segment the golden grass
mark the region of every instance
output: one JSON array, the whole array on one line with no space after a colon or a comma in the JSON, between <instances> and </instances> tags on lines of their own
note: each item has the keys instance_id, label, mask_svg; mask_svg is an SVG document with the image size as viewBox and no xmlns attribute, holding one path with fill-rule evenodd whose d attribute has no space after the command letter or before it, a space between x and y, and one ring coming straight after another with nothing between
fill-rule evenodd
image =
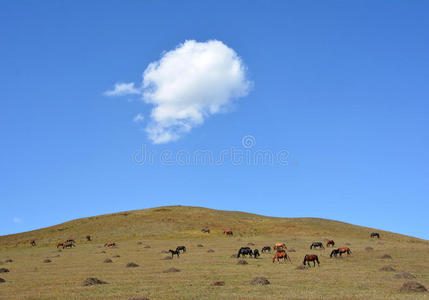
<instances>
[{"instance_id":1,"label":"golden grass","mask_svg":"<svg viewBox=\"0 0 429 300\"><path fill-rule=\"evenodd\" d=\"M400 293L399 289L406 280L392 278L397 272L409 272L417 276L417 281L429 288L429 242L418 239L381 231L381 240L370 240L369 235L373 230L339 222L319 219L294 219L272 218L238 212L226 212L193 207L176 206L150 209L81 219L32 232L0 237L0 262L9 258L14 261L0 265L9 269L10 273L0 273L6 282L0 284L0 299L127 299L146 296L151 299L387 299L418 299L429 298L428 294ZM297 250L290 253L292 263L272 264L272 254L264 254L258 259L247 258L249 265L237 265L237 259L230 256L252 241L258 249L284 240L288 247ZM329 259L330 250L309 250L310 242L323 240L332 237L340 247L350 242L353 255L335 259ZM319 254L322 266L298 271L297 266L302 264L303 256L308 253ZM179 245L185 245L189 250L178 259L162 260L167 254L160 251L174 248ZM57 252L56 243L70 237L76 238L78 247ZM87 277L96 277L109 283L85 288L82 284ZM250 281L257 276L264 276L270 281L271 285L261 286L250 285ZM101 246L107 241L115 241L119 246L107 249ZM226 228L234 230L234 237L227 237L221 234ZM379 271L382 267L389 265L394 267L396 272ZM172 267L182 270L175 273L162 272ZM204 234L199 231L205 227L210 227L212 233ZM39 245L33 248L27 242L34 238ZM126 268L128 262L138 263L139 267ZM225 281L225 286L213 286L214 281ZM92 234L93 242L85 242L86 234ZM389 254L393 259L380 259L385 254ZM369 246L375 249L371 253L364 249ZM106 258L112 259L114 263L103 263ZM50 264L42 261L47 258L51 259ZM199 243L205 247L196 247Z\"/></svg>"}]
</instances>

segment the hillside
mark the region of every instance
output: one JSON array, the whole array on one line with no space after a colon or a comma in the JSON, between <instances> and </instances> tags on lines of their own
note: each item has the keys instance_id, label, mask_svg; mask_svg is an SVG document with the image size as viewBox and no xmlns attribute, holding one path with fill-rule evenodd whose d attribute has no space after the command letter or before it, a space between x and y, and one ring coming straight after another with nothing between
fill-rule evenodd
<instances>
[{"instance_id":1,"label":"hillside","mask_svg":"<svg viewBox=\"0 0 429 300\"><path fill-rule=\"evenodd\" d=\"M79 219L34 231L0 237L0 268L6 268L10 272L0 273L0 299L131 299L137 297L152 299L427 299L428 292L400 292L399 288L407 281L415 280L429 288L429 241L335 221L311 218L275 218L240 212L222 211L198 207L170 206L111 214ZM237 252L240 247L247 246L260 251L265 246L270 246L279 241L287 243L291 263L272 263L273 252L264 253L258 258L244 258L245 264L238 264ZM319 250L309 249L310 244L315 241L326 243L327 239L334 239L337 247L346 246L351 248L351 254L336 258L330 258L331 249ZM303 268L302 260L305 254L318 254L320 266ZM185 245L188 250L172 260L167 251L180 245ZM76 247L63 249L56 247L57 243L73 237L76 241ZM90 277L95 277L108 283L94 286L84 286L83 282ZM250 284L255 276L265 276L271 283L264 286ZM374 231L380 232L381 239L372 239L368 236ZM231 229L235 234L231 237L223 235L223 229ZM108 241L116 242L116 246L111 248L102 247ZM202 233L200 229L210 227L211 233ZM86 234L92 235L93 241L85 241ZM34 239L38 246L32 247L28 242ZM402 277L404 272L411 275L412 279ZM130 263L137 264L134 268L126 266ZM213 285L220 280L225 285Z\"/></svg>"}]
</instances>

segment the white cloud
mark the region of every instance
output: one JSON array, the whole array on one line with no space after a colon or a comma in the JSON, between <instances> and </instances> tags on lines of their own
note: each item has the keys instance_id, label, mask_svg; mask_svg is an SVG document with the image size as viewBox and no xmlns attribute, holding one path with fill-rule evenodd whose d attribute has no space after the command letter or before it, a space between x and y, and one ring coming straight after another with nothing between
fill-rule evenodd
<instances>
[{"instance_id":1,"label":"white cloud","mask_svg":"<svg viewBox=\"0 0 429 300\"><path fill-rule=\"evenodd\" d=\"M17 224L22 223L22 219L18 218L19 217L14 217L13 219L13 223Z\"/></svg>"},{"instance_id":2,"label":"white cloud","mask_svg":"<svg viewBox=\"0 0 429 300\"><path fill-rule=\"evenodd\" d=\"M133 83L116 85L114 90L105 93L109 95L141 94L143 101L154 106L150 115L150 121L146 128L147 136L155 143L165 143L176 140L196 126L203 124L205 119L210 116L225 111L235 98L247 96L251 83L246 77L246 68L241 59L234 50L219 41L213 40L205 42L197 42L192 39L179 45L176 49L163 53L160 60L150 63L143 74L142 88L135 88Z\"/></svg>"},{"instance_id":3,"label":"white cloud","mask_svg":"<svg viewBox=\"0 0 429 300\"><path fill-rule=\"evenodd\" d=\"M134 122L139 123L143 121L144 120L144 116L140 113L138 113L133 119Z\"/></svg>"},{"instance_id":4,"label":"white cloud","mask_svg":"<svg viewBox=\"0 0 429 300\"><path fill-rule=\"evenodd\" d=\"M105 95L110 96L122 96L132 94L141 94L141 91L138 89L134 87L134 83L116 83L113 90L109 90L104 93Z\"/></svg>"}]
</instances>

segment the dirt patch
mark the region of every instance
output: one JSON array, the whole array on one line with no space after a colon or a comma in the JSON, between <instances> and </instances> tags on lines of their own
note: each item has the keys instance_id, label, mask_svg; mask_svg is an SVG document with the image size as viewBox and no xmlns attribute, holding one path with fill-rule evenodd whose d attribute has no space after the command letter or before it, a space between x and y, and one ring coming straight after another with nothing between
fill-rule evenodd
<instances>
[{"instance_id":1,"label":"dirt patch","mask_svg":"<svg viewBox=\"0 0 429 300\"><path fill-rule=\"evenodd\" d=\"M107 284L107 282L100 280L96 278L94 278L90 277L92 278L88 278L81 284L84 286L89 286L103 284Z\"/></svg>"},{"instance_id":2,"label":"dirt patch","mask_svg":"<svg viewBox=\"0 0 429 300\"><path fill-rule=\"evenodd\" d=\"M162 249L161 253L169 253L169 251L163 250Z\"/></svg>"},{"instance_id":3,"label":"dirt patch","mask_svg":"<svg viewBox=\"0 0 429 300\"><path fill-rule=\"evenodd\" d=\"M161 260L172 260L172 257L170 256L166 256Z\"/></svg>"},{"instance_id":4,"label":"dirt patch","mask_svg":"<svg viewBox=\"0 0 429 300\"><path fill-rule=\"evenodd\" d=\"M257 277L253 278L250 282L250 284L255 285L269 285L270 283L270 282L267 278L263 277Z\"/></svg>"},{"instance_id":5,"label":"dirt patch","mask_svg":"<svg viewBox=\"0 0 429 300\"><path fill-rule=\"evenodd\" d=\"M144 242L139 242L141 241L137 242L137 245L142 245L143 243Z\"/></svg>"},{"instance_id":6,"label":"dirt patch","mask_svg":"<svg viewBox=\"0 0 429 300\"><path fill-rule=\"evenodd\" d=\"M397 271L391 266L385 266L381 268L380 271L392 272Z\"/></svg>"},{"instance_id":7,"label":"dirt patch","mask_svg":"<svg viewBox=\"0 0 429 300\"><path fill-rule=\"evenodd\" d=\"M414 279L417 277L412 274L408 272L402 272L404 273L399 273L394 275L393 277L397 279Z\"/></svg>"},{"instance_id":8,"label":"dirt patch","mask_svg":"<svg viewBox=\"0 0 429 300\"><path fill-rule=\"evenodd\" d=\"M106 251L102 250L104 251L99 252L102 253L106 253Z\"/></svg>"},{"instance_id":9,"label":"dirt patch","mask_svg":"<svg viewBox=\"0 0 429 300\"><path fill-rule=\"evenodd\" d=\"M133 267L139 267L139 265L133 262L129 262L131 263L127 263L126 267L128 268Z\"/></svg>"},{"instance_id":10,"label":"dirt patch","mask_svg":"<svg viewBox=\"0 0 429 300\"><path fill-rule=\"evenodd\" d=\"M106 258L103 262L104 263L113 263L113 262L110 258Z\"/></svg>"},{"instance_id":11,"label":"dirt patch","mask_svg":"<svg viewBox=\"0 0 429 300\"><path fill-rule=\"evenodd\" d=\"M246 245L251 246L255 246L255 244L251 242L250 242Z\"/></svg>"},{"instance_id":12,"label":"dirt patch","mask_svg":"<svg viewBox=\"0 0 429 300\"><path fill-rule=\"evenodd\" d=\"M121 255L115 255L112 257L117 258L121 257L119 256Z\"/></svg>"},{"instance_id":13,"label":"dirt patch","mask_svg":"<svg viewBox=\"0 0 429 300\"><path fill-rule=\"evenodd\" d=\"M208 253L211 253L216 252L212 249L207 250Z\"/></svg>"},{"instance_id":14,"label":"dirt patch","mask_svg":"<svg viewBox=\"0 0 429 300\"><path fill-rule=\"evenodd\" d=\"M0 273L5 273L10 272L9 269L5 268L0 268Z\"/></svg>"},{"instance_id":15,"label":"dirt patch","mask_svg":"<svg viewBox=\"0 0 429 300\"><path fill-rule=\"evenodd\" d=\"M233 254L229 257L233 258L237 258L237 254Z\"/></svg>"},{"instance_id":16,"label":"dirt patch","mask_svg":"<svg viewBox=\"0 0 429 300\"><path fill-rule=\"evenodd\" d=\"M182 270L172 267L168 269L163 271L163 273L168 273L179 272Z\"/></svg>"},{"instance_id":17,"label":"dirt patch","mask_svg":"<svg viewBox=\"0 0 429 300\"><path fill-rule=\"evenodd\" d=\"M344 243L346 244L344 245L351 246L351 243L347 242L348 243Z\"/></svg>"},{"instance_id":18,"label":"dirt patch","mask_svg":"<svg viewBox=\"0 0 429 300\"><path fill-rule=\"evenodd\" d=\"M381 259L392 259L392 257L388 254L383 254L385 255L381 256Z\"/></svg>"},{"instance_id":19,"label":"dirt patch","mask_svg":"<svg viewBox=\"0 0 429 300\"><path fill-rule=\"evenodd\" d=\"M366 247L365 250L369 252L375 250L371 247Z\"/></svg>"},{"instance_id":20,"label":"dirt patch","mask_svg":"<svg viewBox=\"0 0 429 300\"><path fill-rule=\"evenodd\" d=\"M415 281L407 281L409 282L405 282L399 290L401 291L399 292L427 292L427 291L426 287L419 283Z\"/></svg>"},{"instance_id":21,"label":"dirt patch","mask_svg":"<svg viewBox=\"0 0 429 300\"><path fill-rule=\"evenodd\" d=\"M146 245L145 247L144 245L144 248L148 248L147 249L152 247L150 245Z\"/></svg>"},{"instance_id":22,"label":"dirt patch","mask_svg":"<svg viewBox=\"0 0 429 300\"><path fill-rule=\"evenodd\" d=\"M198 244L197 247L201 247L200 248L205 246L201 245L203 244Z\"/></svg>"},{"instance_id":23,"label":"dirt patch","mask_svg":"<svg viewBox=\"0 0 429 300\"><path fill-rule=\"evenodd\" d=\"M0 278L0 283L2 283L7 282L2 278Z\"/></svg>"},{"instance_id":24,"label":"dirt patch","mask_svg":"<svg viewBox=\"0 0 429 300\"><path fill-rule=\"evenodd\" d=\"M49 259L45 259L44 261L43 259L43 263L49 263L53 262Z\"/></svg>"},{"instance_id":25,"label":"dirt patch","mask_svg":"<svg viewBox=\"0 0 429 300\"><path fill-rule=\"evenodd\" d=\"M224 286L225 284L225 282L223 281L217 281L212 284L214 286Z\"/></svg>"},{"instance_id":26,"label":"dirt patch","mask_svg":"<svg viewBox=\"0 0 429 300\"><path fill-rule=\"evenodd\" d=\"M245 260L240 260L236 263L239 265L246 265L249 263Z\"/></svg>"},{"instance_id":27,"label":"dirt patch","mask_svg":"<svg viewBox=\"0 0 429 300\"><path fill-rule=\"evenodd\" d=\"M4 261L7 263L10 263L14 261L12 259L8 259Z\"/></svg>"},{"instance_id":28,"label":"dirt patch","mask_svg":"<svg viewBox=\"0 0 429 300\"><path fill-rule=\"evenodd\" d=\"M292 248L293 249L289 249L288 252L296 252L296 250Z\"/></svg>"},{"instance_id":29,"label":"dirt patch","mask_svg":"<svg viewBox=\"0 0 429 300\"><path fill-rule=\"evenodd\" d=\"M304 270L307 268L303 265L300 265L296 267L296 270Z\"/></svg>"}]
</instances>

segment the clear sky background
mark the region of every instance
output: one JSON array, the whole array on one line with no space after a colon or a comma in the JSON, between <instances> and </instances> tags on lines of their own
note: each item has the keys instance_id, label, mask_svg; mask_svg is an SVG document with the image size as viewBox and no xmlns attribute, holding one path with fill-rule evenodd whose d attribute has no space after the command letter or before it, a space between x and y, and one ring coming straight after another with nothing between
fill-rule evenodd
<instances>
[{"instance_id":1,"label":"clear sky background","mask_svg":"<svg viewBox=\"0 0 429 300\"><path fill-rule=\"evenodd\" d=\"M0 234L14 233L38 228L81 217L165 205L190 205L286 217L318 217L339 220L429 239L429 101L429 1L124 1L56 1L2 1L0 5L0 142ZM141 82L143 72L149 64L187 40L203 41L220 40L237 53L247 67L247 77L254 84L247 96L236 100L228 112L212 115L175 142L154 145L143 130L153 106L139 100L139 96L106 97L105 92L119 82ZM220 165L204 164L170 165L157 161L151 164L137 164L132 156L143 147L157 154L165 150L192 153L202 148L219 154L223 149L242 148L242 138L249 134L257 140L250 150L289 151L288 164L236 164L226 160ZM140 123L132 121L138 113L145 117Z\"/></svg>"}]
</instances>

